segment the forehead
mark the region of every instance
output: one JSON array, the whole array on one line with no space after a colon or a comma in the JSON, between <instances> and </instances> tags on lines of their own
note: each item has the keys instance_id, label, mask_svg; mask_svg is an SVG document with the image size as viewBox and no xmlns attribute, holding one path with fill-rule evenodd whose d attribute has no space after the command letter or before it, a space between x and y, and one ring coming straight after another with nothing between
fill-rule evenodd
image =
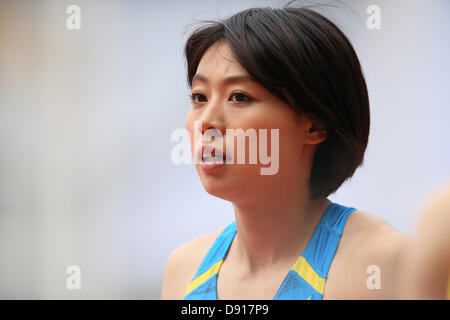
<instances>
[{"instance_id":1,"label":"forehead","mask_svg":"<svg viewBox=\"0 0 450 320\"><path fill-rule=\"evenodd\" d=\"M226 41L218 41L209 47L204 54L201 59L197 68L197 73L208 75L208 77L221 77L229 75L242 74L248 74L246 70L239 64L233 56L229 47Z\"/></svg>"}]
</instances>

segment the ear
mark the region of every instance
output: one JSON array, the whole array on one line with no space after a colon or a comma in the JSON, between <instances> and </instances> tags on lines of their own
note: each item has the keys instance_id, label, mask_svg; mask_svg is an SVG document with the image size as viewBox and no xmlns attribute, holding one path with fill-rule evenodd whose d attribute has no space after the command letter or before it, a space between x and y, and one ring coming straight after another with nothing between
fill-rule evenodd
<instances>
[{"instance_id":1,"label":"ear","mask_svg":"<svg viewBox=\"0 0 450 320\"><path fill-rule=\"evenodd\" d=\"M319 144L327 139L327 132L324 123L315 117L313 116L308 116L308 119L305 124L305 138L304 143L313 145L314 144Z\"/></svg>"}]
</instances>

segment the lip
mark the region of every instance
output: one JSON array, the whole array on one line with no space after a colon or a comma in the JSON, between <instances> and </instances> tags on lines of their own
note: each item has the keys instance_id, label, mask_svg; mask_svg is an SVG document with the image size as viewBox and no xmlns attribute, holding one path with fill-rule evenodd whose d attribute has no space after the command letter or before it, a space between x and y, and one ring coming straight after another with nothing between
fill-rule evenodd
<instances>
[{"instance_id":1,"label":"lip","mask_svg":"<svg viewBox=\"0 0 450 320\"><path fill-rule=\"evenodd\" d=\"M200 165L203 170L207 172L210 171L220 168L225 166L225 162L223 160L218 162L218 161L214 159L213 161L209 162L201 161Z\"/></svg>"},{"instance_id":2,"label":"lip","mask_svg":"<svg viewBox=\"0 0 450 320\"><path fill-rule=\"evenodd\" d=\"M200 160L200 164L201 168L205 171L210 171L224 166L227 160L226 155L223 151L217 148L210 146L204 146L200 148L199 149L197 153L198 159ZM220 159L215 158L214 157L212 161L203 161L203 154L210 150L211 155L214 152L215 157L218 156L222 158L218 158Z\"/></svg>"}]
</instances>

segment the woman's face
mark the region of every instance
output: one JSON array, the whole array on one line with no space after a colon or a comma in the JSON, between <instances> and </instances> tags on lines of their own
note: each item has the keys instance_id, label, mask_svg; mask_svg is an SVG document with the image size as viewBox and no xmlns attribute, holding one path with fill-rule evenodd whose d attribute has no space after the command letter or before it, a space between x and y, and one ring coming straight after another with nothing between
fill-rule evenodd
<instances>
[{"instance_id":1,"label":"woman's face","mask_svg":"<svg viewBox=\"0 0 450 320\"><path fill-rule=\"evenodd\" d=\"M226 153L231 153L231 147L226 145L227 134L226 129L241 129L245 132L249 129L255 129L258 147L256 164L249 164L249 137L245 141L245 164L237 163L238 145L234 137L234 161L210 170L204 169L200 163L195 164L197 172L206 191L210 194L235 203L253 201L263 197L272 197L288 190L299 190L294 188L308 179L310 167L301 164L305 162L303 148L306 137L304 133L308 130L309 120L306 116L299 116L296 112L257 83L245 78L226 81L228 77L249 76L245 69L234 59L226 42L220 41L212 45L202 57L192 83L192 104L186 119L186 126L191 138L191 149L194 159L198 159L196 155L202 145L202 135L209 127L224 137L213 142ZM261 128L267 130L267 155L272 157L272 164L261 164L259 152ZM279 129L278 146L271 144L271 129ZM261 168L271 167L275 173L268 175L261 174ZM201 127L194 126L194 121L201 121ZM209 142L203 142L203 146L212 144L210 139Z\"/></svg>"}]
</instances>

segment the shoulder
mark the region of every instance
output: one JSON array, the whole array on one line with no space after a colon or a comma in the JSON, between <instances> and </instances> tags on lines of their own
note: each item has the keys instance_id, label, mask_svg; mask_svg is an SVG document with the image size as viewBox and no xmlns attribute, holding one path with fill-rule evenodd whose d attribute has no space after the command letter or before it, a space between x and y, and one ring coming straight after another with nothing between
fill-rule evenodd
<instances>
[{"instance_id":1,"label":"shoulder","mask_svg":"<svg viewBox=\"0 0 450 320\"><path fill-rule=\"evenodd\" d=\"M383 219L372 214L362 211L355 211L349 217L345 226L336 254L329 271L325 293L329 299L392 299L396 297L398 287L397 278L405 251L412 238L400 232Z\"/></svg>"},{"instance_id":2,"label":"shoulder","mask_svg":"<svg viewBox=\"0 0 450 320\"><path fill-rule=\"evenodd\" d=\"M446 185L432 192L428 197L421 209L421 214L416 232L419 239L423 242L434 242L439 237L446 237L447 240L450 240L450 235L448 232L448 227L450 224L450 216L449 212L450 204L450 181Z\"/></svg>"},{"instance_id":3,"label":"shoulder","mask_svg":"<svg viewBox=\"0 0 450 320\"><path fill-rule=\"evenodd\" d=\"M369 249L383 249L383 253L390 248L383 246L389 242L392 246L403 242L411 238L407 235L402 233L396 229L389 223L385 220L373 214L363 211L354 211L349 217L345 226L341 241L349 248L356 250ZM375 251L371 250L367 254L373 253Z\"/></svg>"},{"instance_id":4,"label":"shoulder","mask_svg":"<svg viewBox=\"0 0 450 320\"><path fill-rule=\"evenodd\" d=\"M362 261L376 265L379 261L381 267L394 263L402 252L405 247L413 238L399 231L386 221L378 216L362 211L357 211L349 217L348 224L344 230L342 239L347 250L358 254Z\"/></svg>"},{"instance_id":5,"label":"shoulder","mask_svg":"<svg viewBox=\"0 0 450 320\"><path fill-rule=\"evenodd\" d=\"M420 211L420 216L416 230L417 239L408 251L403 274L403 297L410 299L433 299L437 300L445 299L450 292L449 274L450 270L450 233L448 232L450 224L450 182L448 184L433 192L428 198Z\"/></svg>"},{"instance_id":6,"label":"shoulder","mask_svg":"<svg viewBox=\"0 0 450 320\"><path fill-rule=\"evenodd\" d=\"M214 241L224 229L224 226L223 228L207 234L198 237L188 242L181 245L172 252L169 257L166 264L161 294L161 299L183 299L188 286L201 262Z\"/></svg>"}]
</instances>

